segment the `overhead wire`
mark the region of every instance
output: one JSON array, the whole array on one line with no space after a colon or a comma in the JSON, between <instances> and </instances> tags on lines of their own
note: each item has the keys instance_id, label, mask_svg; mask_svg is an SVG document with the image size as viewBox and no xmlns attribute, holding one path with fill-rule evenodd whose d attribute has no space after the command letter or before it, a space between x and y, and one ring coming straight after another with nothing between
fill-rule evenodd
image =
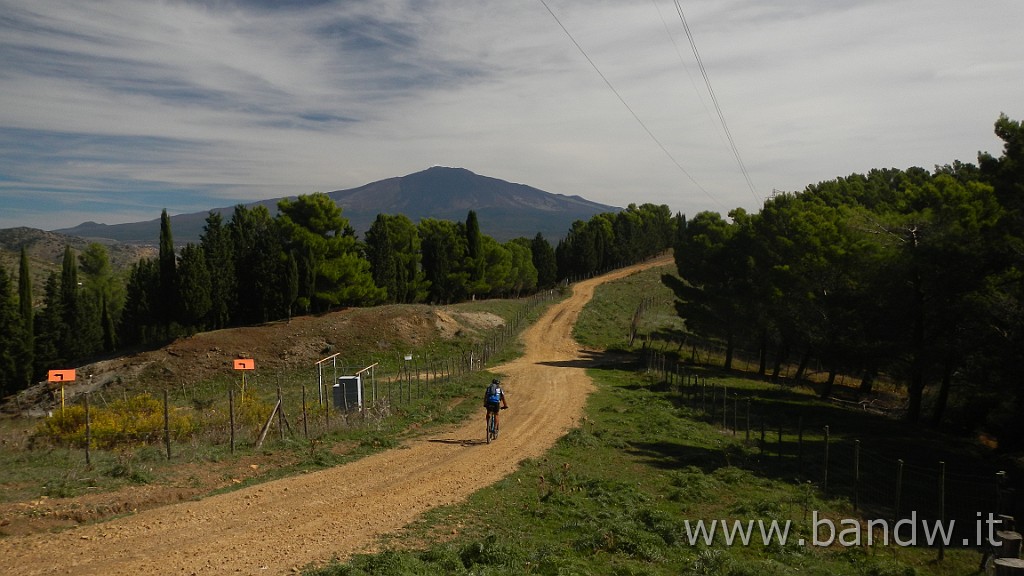
<instances>
[{"instance_id":1,"label":"overhead wire","mask_svg":"<svg viewBox=\"0 0 1024 576\"><path fill-rule=\"evenodd\" d=\"M617 98L626 108L647 134L684 175L701 191L725 211L725 207L692 176L653 133L608 79L550 7L545 0L539 0L548 12L570 40Z\"/></svg>"},{"instance_id":2,"label":"overhead wire","mask_svg":"<svg viewBox=\"0 0 1024 576\"><path fill-rule=\"evenodd\" d=\"M709 120L714 124L716 119L710 110L690 70L689 66L687 66L681 50L676 40L669 27L669 24L661 10L658 0L651 0L661 20L667 36L669 40L672 44L680 64L685 72L688 79ZM718 133L719 137L724 145L728 145L722 134Z\"/></svg>"},{"instance_id":3,"label":"overhead wire","mask_svg":"<svg viewBox=\"0 0 1024 576\"><path fill-rule=\"evenodd\" d=\"M705 67L702 61L693 36L683 11L679 0L674 0L675 6L690 44L714 107L717 112L721 125L742 174L754 198L761 204L762 200L758 194L747 169L743 161L727 123L723 112L713 89Z\"/></svg>"}]
</instances>

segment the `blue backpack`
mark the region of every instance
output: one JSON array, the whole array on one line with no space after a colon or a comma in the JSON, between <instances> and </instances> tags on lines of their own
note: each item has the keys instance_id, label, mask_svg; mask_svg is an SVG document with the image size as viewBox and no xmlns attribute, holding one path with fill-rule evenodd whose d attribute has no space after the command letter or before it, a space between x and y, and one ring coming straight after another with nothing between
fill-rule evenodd
<instances>
[{"instance_id":1,"label":"blue backpack","mask_svg":"<svg viewBox=\"0 0 1024 576\"><path fill-rule=\"evenodd\" d=\"M492 383L488 387L485 396L485 400L487 403L496 404L500 403L501 395L501 390L496 384Z\"/></svg>"}]
</instances>

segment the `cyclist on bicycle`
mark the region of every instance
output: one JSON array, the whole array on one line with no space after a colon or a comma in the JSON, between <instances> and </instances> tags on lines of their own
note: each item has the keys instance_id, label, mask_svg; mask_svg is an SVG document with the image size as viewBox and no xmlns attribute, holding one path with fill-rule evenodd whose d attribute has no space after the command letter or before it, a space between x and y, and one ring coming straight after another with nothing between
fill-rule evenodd
<instances>
[{"instance_id":1,"label":"cyclist on bicycle","mask_svg":"<svg viewBox=\"0 0 1024 576\"><path fill-rule=\"evenodd\" d=\"M508 407L499 379L493 379L491 383L486 390L484 400L484 406L486 410L485 418L490 414L494 413L496 429L498 426L498 413L500 409L507 409Z\"/></svg>"}]
</instances>

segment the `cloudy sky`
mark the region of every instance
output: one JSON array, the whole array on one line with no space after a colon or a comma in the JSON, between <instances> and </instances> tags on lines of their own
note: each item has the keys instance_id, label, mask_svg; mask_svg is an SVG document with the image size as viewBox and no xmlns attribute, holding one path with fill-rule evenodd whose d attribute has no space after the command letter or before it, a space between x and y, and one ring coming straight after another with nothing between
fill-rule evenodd
<instances>
[{"instance_id":1,"label":"cloudy sky","mask_svg":"<svg viewBox=\"0 0 1024 576\"><path fill-rule=\"evenodd\" d=\"M978 151L1001 152L992 128L1000 112L1024 119L1024 3L1019 0L563 0L402 0L280 1L0 0L0 228L19 226L58 229L90 220L111 224L204 210L259 199L348 188L440 164L617 206L651 201L690 215L702 210L756 209L774 190L797 191L809 184L875 168L932 167L958 160L975 162ZM679 12L684 16L716 100L710 96ZM724 118L736 150L731 147L717 110Z\"/></svg>"}]
</instances>

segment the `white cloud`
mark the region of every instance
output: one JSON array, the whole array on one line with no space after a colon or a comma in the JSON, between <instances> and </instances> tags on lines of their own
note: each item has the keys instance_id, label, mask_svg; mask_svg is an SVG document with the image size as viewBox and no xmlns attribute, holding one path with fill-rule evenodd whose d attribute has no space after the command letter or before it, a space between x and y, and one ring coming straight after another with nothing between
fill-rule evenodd
<instances>
[{"instance_id":1,"label":"white cloud","mask_svg":"<svg viewBox=\"0 0 1024 576\"><path fill-rule=\"evenodd\" d=\"M540 2L366 1L288 3L286 9L246 2L0 1L0 179L0 227L29 224L53 229L89 219L110 222L155 218L160 210L193 211L255 199L350 187L443 164L614 205L654 201L686 213L756 206L722 134L673 2L661 0L550 1L546 2L619 95L613 93ZM978 150L999 151L991 126L1000 112L1024 118L1024 46L1017 37L1024 5L1010 0L975 3L915 0L850 2L681 1L710 80L759 196L874 168L974 161Z\"/></svg>"}]
</instances>

